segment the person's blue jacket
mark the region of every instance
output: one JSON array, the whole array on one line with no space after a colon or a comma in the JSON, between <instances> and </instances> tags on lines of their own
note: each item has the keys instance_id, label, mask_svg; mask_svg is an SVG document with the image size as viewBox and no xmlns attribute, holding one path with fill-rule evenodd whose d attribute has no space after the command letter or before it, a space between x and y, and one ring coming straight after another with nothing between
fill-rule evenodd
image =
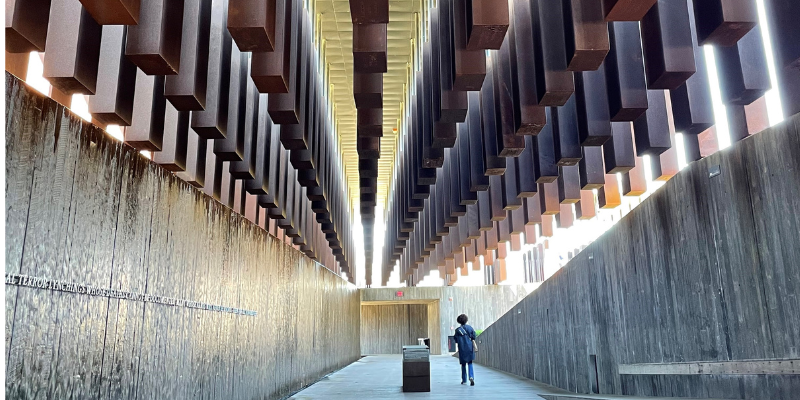
<instances>
[{"instance_id":1,"label":"person's blue jacket","mask_svg":"<svg viewBox=\"0 0 800 400\"><path fill-rule=\"evenodd\" d=\"M469 325L463 325L457 328L456 328L454 337L458 346L459 362L462 364L469 363L473 361L475 357L472 341L476 339L476 334L473 328Z\"/></svg>"}]
</instances>

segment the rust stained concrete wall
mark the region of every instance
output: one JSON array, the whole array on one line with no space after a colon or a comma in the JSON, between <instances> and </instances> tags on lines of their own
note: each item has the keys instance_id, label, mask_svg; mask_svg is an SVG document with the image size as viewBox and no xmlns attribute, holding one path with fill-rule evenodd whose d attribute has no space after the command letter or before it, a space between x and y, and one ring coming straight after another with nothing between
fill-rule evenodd
<instances>
[{"instance_id":1,"label":"rust stained concrete wall","mask_svg":"<svg viewBox=\"0 0 800 400\"><path fill-rule=\"evenodd\" d=\"M21 274L128 291L165 296L257 311L257 317L72 293L6 285L6 397L13 399L42 398L166 399L191 398L243 399L284 397L336 369L346 366L360 356L359 330L360 308L358 289L241 217L69 112L6 73L6 273Z\"/></svg>"},{"instance_id":2,"label":"rust stained concrete wall","mask_svg":"<svg viewBox=\"0 0 800 400\"><path fill-rule=\"evenodd\" d=\"M632 395L766 399L796 399L800 390L800 375L619 375L618 365L623 364L762 359L797 359L800 355L800 187L800 114L781 124L742 141L725 150L688 166L499 320L482 333L479 363L580 393L588 393L596 370L589 356L596 355L599 392Z\"/></svg>"}]
</instances>

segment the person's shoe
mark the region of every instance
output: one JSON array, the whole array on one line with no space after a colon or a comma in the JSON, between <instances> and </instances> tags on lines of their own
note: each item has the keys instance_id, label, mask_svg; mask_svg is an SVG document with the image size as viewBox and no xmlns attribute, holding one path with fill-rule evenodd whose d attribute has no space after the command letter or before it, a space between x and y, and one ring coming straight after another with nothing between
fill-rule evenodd
<instances>
[{"instance_id":1,"label":"person's shoe","mask_svg":"<svg viewBox=\"0 0 800 400\"><path fill-rule=\"evenodd\" d=\"M466 384L466 382L462 381L461 384L462 385Z\"/></svg>"},{"instance_id":2,"label":"person's shoe","mask_svg":"<svg viewBox=\"0 0 800 400\"><path fill-rule=\"evenodd\" d=\"M469 381L470 379L470 386L474 386L475 385L474 378L470 378Z\"/></svg>"}]
</instances>

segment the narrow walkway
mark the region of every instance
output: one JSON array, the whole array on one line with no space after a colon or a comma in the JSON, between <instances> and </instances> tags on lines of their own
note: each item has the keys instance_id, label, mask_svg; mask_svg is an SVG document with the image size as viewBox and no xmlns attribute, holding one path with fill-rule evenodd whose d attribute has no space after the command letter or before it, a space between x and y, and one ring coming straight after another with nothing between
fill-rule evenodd
<instances>
[{"instance_id":1,"label":"narrow walkway","mask_svg":"<svg viewBox=\"0 0 800 400\"><path fill-rule=\"evenodd\" d=\"M317 383L290 398L298 400L321 399L331 400L342 399L403 399L407 398L420 399L447 399L462 400L466 398L479 399L525 399L544 400L536 394L554 393L553 389L537 382L501 372L474 364L476 386L460 385L460 366L455 358L448 356L431 356L431 393L402 393L402 361L400 355L381 355L365 357L323 379Z\"/></svg>"}]
</instances>

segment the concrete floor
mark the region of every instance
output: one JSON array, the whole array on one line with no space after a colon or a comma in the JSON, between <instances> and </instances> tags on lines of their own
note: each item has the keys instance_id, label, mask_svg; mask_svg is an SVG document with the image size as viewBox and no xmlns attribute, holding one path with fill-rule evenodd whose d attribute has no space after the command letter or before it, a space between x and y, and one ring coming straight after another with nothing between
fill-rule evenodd
<instances>
[{"instance_id":1,"label":"concrete floor","mask_svg":"<svg viewBox=\"0 0 800 400\"><path fill-rule=\"evenodd\" d=\"M400 355L382 355L365 357L350 365L324 378L320 381L290 398L299 400L318 399L334 400L339 399L403 399L407 398L422 399L454 399L462 400L466 398L481 399L525 399L544 400L536 394L555 393L567 393L533 381L474 364L476 386L460 385L460 366L457 359L448 355L440 356L431 356L431 393L402 393L402 361Z\"/></svg>"}]
</instances>

